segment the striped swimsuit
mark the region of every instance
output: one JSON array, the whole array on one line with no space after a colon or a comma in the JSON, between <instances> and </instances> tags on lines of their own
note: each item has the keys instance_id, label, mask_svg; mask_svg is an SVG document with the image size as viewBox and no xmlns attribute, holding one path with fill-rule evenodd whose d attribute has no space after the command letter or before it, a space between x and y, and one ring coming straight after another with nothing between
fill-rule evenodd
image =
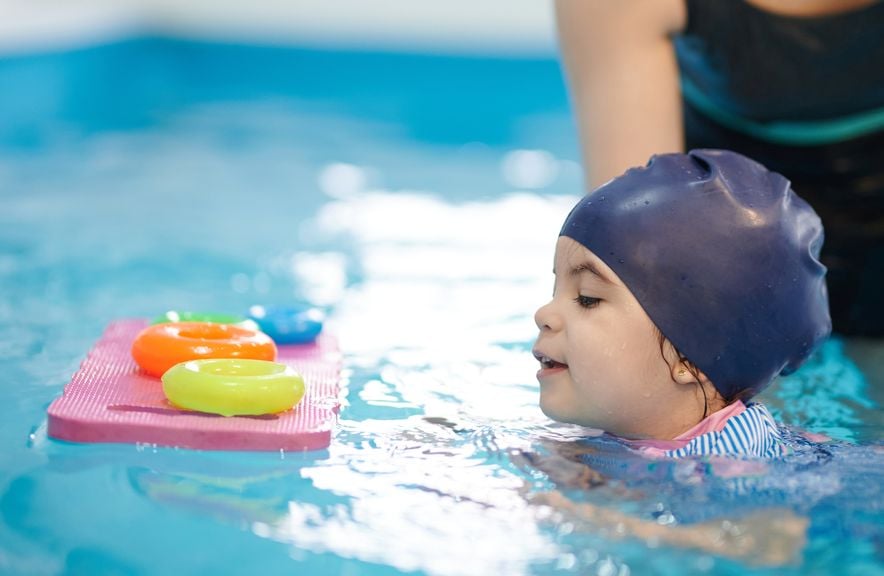
<instances>
[{"instance_id":1,"label":"striped swimsuit","mask_svg":"<svg viewBox=\"0 0 884 576\"><path fill-rule=\"evenodd\" d=\"M759 403L753 402L746 405L738 401L713 415L673 441L629 441L628 444L640 452L650 456L678 458L692 456L740 456L760 458L778 458L790 452L783 440L777 424L765 406Z\"/></svg>"},{"instance_id":2,"label":"striped swimsuit","mask_svg":"<svg viewBox=\"0 0 884 576\"><path fill-rule=\"evenodd\" d=\"M776 423L766 407L758 403L750 403L743 412L728 419L723 429L717 432L713 431L700 435L681 448L667 451L667 456L674 457L705 455L743 455L764 458L775 458L784 455L787 451Z\"/></svg>"}]
</instances>

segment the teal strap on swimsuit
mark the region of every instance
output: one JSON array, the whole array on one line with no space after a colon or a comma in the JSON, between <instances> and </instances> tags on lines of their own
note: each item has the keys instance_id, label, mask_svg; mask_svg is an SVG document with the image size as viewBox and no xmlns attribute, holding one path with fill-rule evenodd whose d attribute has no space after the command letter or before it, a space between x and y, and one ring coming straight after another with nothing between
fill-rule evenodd
<instances>
[{"instance_id":1,"label":"teal strap on swimsuit","mask_svg":"<svg viewBox=\"0 0 884 576\"><path fill-rule=\"evenodd\" d=\"M793 121L761 122L750 120L723 109L704 94L687 78L682 77L681 86L683 97L699 111L711 119L730 129L768 142L787 145L806 146L820 145L847 140L866 135L884 129L884 108L830 120L806 121L797 122Z\"/></svg>"}]
</instances>

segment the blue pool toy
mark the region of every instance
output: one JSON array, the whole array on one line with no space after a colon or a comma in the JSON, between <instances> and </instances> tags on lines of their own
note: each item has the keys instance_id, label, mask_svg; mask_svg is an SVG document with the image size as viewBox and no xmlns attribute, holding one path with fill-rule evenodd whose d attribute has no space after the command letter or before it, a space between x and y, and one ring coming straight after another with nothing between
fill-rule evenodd
<instances>
[{"instance_id":1,"label":"blue pool toy","mask_svg":"<svg viewBox=\"0 0 884 576\"><path fill-rule=\"evenodd\" d=\"M259 325L260 330L266 334L278 344L302 344L314 342L323 328L324 314L319 308L307 305L284 307L268 307L256 305L249 308L248 317Z\"/></svg>"}]
</instances>

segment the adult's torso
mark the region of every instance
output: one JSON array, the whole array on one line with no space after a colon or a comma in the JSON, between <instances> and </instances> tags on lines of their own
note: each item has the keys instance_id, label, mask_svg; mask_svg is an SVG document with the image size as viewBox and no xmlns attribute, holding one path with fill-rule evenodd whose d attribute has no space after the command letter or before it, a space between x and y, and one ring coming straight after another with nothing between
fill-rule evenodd
<instances>
[{"instance_id":1,"label":"adult's torso","mask_svg":"<svg viewBox=\"0 0 884 576\"><path fill-rule=\"evenodd\" d=\"M785 8L795 5L792 13L772 12L766 1L756 0L755 4L742 0L686 0L687 20L684 33L675 38L676 51L683 82L726 112L757 121L801 121L834 119L884 107L884 2L844 1L839 11L818 9L801 13L801 5L788 2L781 4Z\"/></svg>"}]
</instances>

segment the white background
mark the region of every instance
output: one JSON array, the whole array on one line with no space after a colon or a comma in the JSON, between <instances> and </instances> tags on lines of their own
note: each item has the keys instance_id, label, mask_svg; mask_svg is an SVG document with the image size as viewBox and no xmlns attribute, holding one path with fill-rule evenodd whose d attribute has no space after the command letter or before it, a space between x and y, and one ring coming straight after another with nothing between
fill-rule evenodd
<instances>
[{"instance_id":1,"label":"white background","mask_svg":"<svg viewBox=\"0 0 884 576\"><path fill-rule=\"evenodd\" d=\"M146 33L242 42L354 48L363 47L424 52L526 55L551 55L555 48L551 0L129 0L0 0L0 53L63 48L90 44L136 33Z\"/></svg>"}]
</instances>

